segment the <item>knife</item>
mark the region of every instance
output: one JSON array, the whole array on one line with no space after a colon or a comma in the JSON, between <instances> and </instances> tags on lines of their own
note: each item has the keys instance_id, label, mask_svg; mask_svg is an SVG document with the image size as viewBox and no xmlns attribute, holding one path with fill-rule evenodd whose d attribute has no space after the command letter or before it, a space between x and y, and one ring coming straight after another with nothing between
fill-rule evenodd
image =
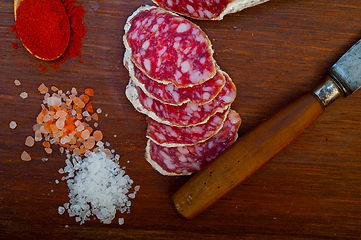
<instances>
[{"instance_id":1,"label":"knife","mask_svg":"<svg viewBox=\"0 0 361 240\"><path fill-rule=\"evenodd\" d=\"M331 103L341 96L346 97L356 91L361 87L361 39L356 44L349 49L332 67L322 83L314 89L314 91L303 95L284 107L278 112L256 127L241 137L230 147L196 174L189 180L172 196L173 206L176 212L182 217L189 219L194 218L254 173L275 156L317 119Z\"/></svg>"}]
</instances>

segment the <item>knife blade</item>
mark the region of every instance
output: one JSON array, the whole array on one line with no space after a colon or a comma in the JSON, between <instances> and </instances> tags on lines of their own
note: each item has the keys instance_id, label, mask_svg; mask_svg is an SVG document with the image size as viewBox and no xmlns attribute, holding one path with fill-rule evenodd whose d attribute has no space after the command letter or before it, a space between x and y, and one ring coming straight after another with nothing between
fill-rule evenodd
<instances>
[{"instance_id":1,"label":"knife blade","mask_svg":"<svg viewBox=\"0 0 361 240\"><path fill-rule=\"evenodd\" d=\"M330 104L340 97L346 97L358 90L361 86L361 39L356 44L349 49L332 67L322 83L317 86L312 92L303 95L284 107L278 112L256 127L242 136L230 147L196 174L181 187L172 197L173 206L175 211L182 217L188 219L194 218L249 177L280 152L318 118Z\"/></svg>"}]
</instances>

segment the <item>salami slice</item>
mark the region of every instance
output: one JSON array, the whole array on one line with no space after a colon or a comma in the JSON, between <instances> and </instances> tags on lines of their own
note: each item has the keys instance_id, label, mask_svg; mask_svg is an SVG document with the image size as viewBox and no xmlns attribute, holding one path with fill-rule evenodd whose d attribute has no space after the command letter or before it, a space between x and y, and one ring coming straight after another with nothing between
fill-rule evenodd
<instances>
[{"instance_id":1,"label":"salami slice","mask_svg":"<svg viewBox=\"0 0 361 240\"><path fill-rule=\"evenodd\" d=\"M234 110L230 110L226 120L221 130L211 138L205 142L196 144L197 145L182 147L165 147L158 145L149 139L146 148L146 159L152 166L155 169L161 174L170 176L187 175L201 170L205 165L216 157L235 141L237 138L237 132L241 122L241 118Z\"/></svg>"},{"instance_id":2,"label":"salami slice","mask_svg":"<svg viewBox=\"0 0 361 240\"><path fill-rule=\"evenodd\" d=\"M136 66L152 79L164 83L172 83L179 87L187 87L203 83L213 77L216 73L216 66L210 41L204 32L198 26L186 19L175 14L158 7L145 6L137 9L128 19L125 25L125 34L123 38L124 44L126 48L129 52L132 60Z\"/></svg>"},{"instance_id":3,"label":"salami slice","mask_svg":"<svg viewBox=\"0 0 361 240\"><path fill-rule=\"evenodd\" d=\"M128 99L138 111L148 116L157 121L167 125L183 127L201 124L205 123L213 115L218 112L222 112L226 109L228 109L231 104L235 99L236 95L236 88L230 77L224 72L222 72L226 79L225 85L217 97L207 104L201 105L197 105L189 102L180 106L174 106L160 102L147 96L140 88L135 86L131 78L126 88L126 95Z\"/></svg>"},{"instance_id":4,"label":"salami slice","mask_svg":"<svg viewBox=\"0 0 361 240\"><path fill-rule=\"evenodd\" d=\"M219 70L214 77L207 81L201 84L190 87L183 88L179 88L172 83L164 84L155 81L151 79L138 68L133 65L131 61L124 59L125 65L129 71L130 75L136 86L140 87L146 95L161 102L172 105L181 105L188 102L191 102L199 105L207 103L213 100L218 94L222 89L225 84L225 77ZM125 59L128 55L126 52Z\"/></svg>"},{"instance_id":5,"label":"salami slice","mask_svg":"<svg viewBox=\"0 0 361 240\"><path fill-rule=\"evenodd\" d=\"M229 111L228 110L221 113L217 113L210 118L206 123L199 125L187 127L178 127L165 125L158 122L148 117L147 118L148 127L147 128L147 137L157 144L163 146L170 147L187 146L194 145L198 143L206 141L214 135L221 129Z\"/></svg>"},{"instance_id":6,"label":"salami slice","mask_svg":"<svg viewBox=\"0 0 361 240\"><path fill-rule=\"evenodd\" d=\"M151 0L159 6L166 9L180 14L185 16L197 19L206 20L222 20L225 15L233 13L238 12L246 8L254 6L269 1L267 0L219 0L215 1L201 0L194 1L194 0Z\"/></svg>"}]
</instances>

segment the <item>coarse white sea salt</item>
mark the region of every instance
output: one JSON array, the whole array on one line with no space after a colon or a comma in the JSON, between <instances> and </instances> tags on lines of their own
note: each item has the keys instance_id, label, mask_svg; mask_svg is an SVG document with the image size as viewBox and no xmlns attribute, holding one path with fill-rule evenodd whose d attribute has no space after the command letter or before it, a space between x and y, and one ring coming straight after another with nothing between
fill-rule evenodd
<instances>
[{"instance_id":1,"label":"coarse white sea salt","mask_svg":"<svg viewBox=\"0 0 361 240\"><path fill-rule=\"evenodd\" d=\"M11 121L9 125L9 126L11 129L15 129L17 127L17 123L15 121Z\"/></svg>"},{"instance_id":2,"label":"coarse white sea salt","mask_svg":"<svg viewBox=\"0 0 361 240\"><path fill-rule=\"evenodd\" d=\"M83 158L75 155L69 155L66 161L66 165L62 170L68 174L61 179L66 180L69 188L69 203L65 203L64 206L70 217L75 217L76 222L83 224L86 220L90 220L90 216L94 215L103 223L110 224L114 218L118 209L122 213L130 213L131 199L135 197L137 190L129 194L129 191L132 187L133 181L119 165L117 160L108 156L102 144L98 144L101 146L99 151L90 153L87 157ZM123 224L124 219L119 221L119 224ZM60 209L59 214L63 211Z\"/></svg>"},{"instance_id":3,"label":"coarse white sea salt","mask_svg":"<svg viewBox=\"0 0 361 240\"><path fill-rule=\"evenodd\" d=\"M26 92L22 92L20 95L20 97L24 99L28 97L28 93Z\"/></svg>"}]
</instances>

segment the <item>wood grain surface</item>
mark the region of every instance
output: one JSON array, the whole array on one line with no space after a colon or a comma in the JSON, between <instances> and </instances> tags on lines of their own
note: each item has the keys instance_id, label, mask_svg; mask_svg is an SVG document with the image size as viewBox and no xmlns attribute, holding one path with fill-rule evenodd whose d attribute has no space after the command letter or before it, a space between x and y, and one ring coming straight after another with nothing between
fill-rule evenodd
<instances>
[{"instance_id":1,"label":"wood grain surface","mask_svg":"<svg viewBox=\"0 0 361 240\"><path fill-rule=\"evenodd\" d=\"M101 1L81 1L86 12L84 19L87 31L83 43L81 63L78 58L69 59L56 70L43 71L38 64L45 64L28 54L11 30L14 24L13 1L3 0L0 4L0 107L0 239L361 239L361 92L357 92L346 98L337 100L302 134L283 151L257 172L192 221L180 219L171 207L171 197L190 177L166 177L159 174L144 160L145 136L146 124L144 115L136 112L123 93L129 77L122 63L124 48L122 41L123 27L127 17L141 5L152 4L151 0L117 1L113 0ZM216 59L221 68L231 76L237 87L237 99L231 107L239 112L243 120L239 135L244 134L290 101L315 87L322 79L334 62L361 37L361 3L357 0L272 0L267 3L227 16L221 21L194 21L207 33L213 44ZM132 202L130 214L117 214L115 218L124 217L126 222L120 227L115 219L111 225L102 224L96 219L81 225L66 214L59 215L56 208L68 201L68 188L65 182L55 183L61 176L57 170L65 165L65 158L57 149L49 156L38 142L32 149L24 145L25 138L33 133L32 129L42 98L36 89L42 82L49 86L54 85L65 91L75 87L80 92L89 87L94 88L93 106L103 109L99 122L99 126L111 148L121 155L120 164L126 167L126 172L141 188ZM25 149L34 157L31 162L20 161L20 153ZM25 90L30 96L26 99L19 98L19 94ZM18 125L14 130L9 128L10 121L16 121ZM19 79L23 84L17 87L13 84L15 79ZM11 47L14 42L19 44L18 50ZM44 157L50 158L47 162L40 161Z\"/></svg>"}]
</instances>

